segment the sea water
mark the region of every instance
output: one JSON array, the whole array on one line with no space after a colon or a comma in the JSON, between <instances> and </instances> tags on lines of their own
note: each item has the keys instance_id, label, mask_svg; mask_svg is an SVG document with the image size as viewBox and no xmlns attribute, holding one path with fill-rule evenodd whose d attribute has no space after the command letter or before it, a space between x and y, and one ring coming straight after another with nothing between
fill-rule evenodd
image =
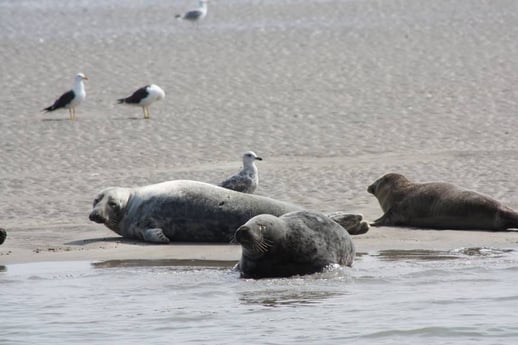
<instances>
[{"instance_id":1,"label":"sea water","mask_svg":"<svg viewBox=\"0 0 518 345\"><path fill-rule=\"evenodd\" d=\"M254 280L242 279L229 262L162 261L52 262L8 265L0 273L0 344L301 344L510 344L518 342L518 252L475 248L444 252L412 251L388 251L358 256L352 268L334 267L323 273L299 277Z\"/></svg>"}]
</instances>

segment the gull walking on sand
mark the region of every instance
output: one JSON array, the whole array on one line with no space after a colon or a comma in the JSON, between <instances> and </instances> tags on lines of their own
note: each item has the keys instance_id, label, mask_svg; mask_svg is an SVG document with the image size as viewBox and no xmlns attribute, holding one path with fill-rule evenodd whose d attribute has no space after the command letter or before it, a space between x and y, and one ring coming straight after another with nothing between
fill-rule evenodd
<instances>
[{"instance_id":1,"label":"gull walking on sand","mask_svg":"<svg viewBox=\"0 0 518 345\"><path fill-rule=\"evenodd\" d=\"M174 17L178 19L188 20L192 22L194 22L202 20L207 14L207 0L199 0L199 7L186 12L183 14L178 14Z\"/></svg>"},{"instance_id":2,"label":"gull walking on sand","mask_svg":"<svg viewBox=\"0 0 518 345\"><path fill-rule=\"evenodd\" d=\"M125 103L126 104L142 107L144 115L144 119L150 119L149 106L155 102L161 100L165 97L165 92L158 86L154 84L150 84L136 90L130 97L118 99L118 103L121 104Z\"/></svg>"},{"instance_id":3,"label":"gull walking on sand","mask_svg":"<svg viewBox=\"0 0 518 345\"><path fill-rule=\"evenodd\" d=\"M65 108L69 110L69 117L72 121L76 119L76 113L75 108L85 100L86 96L85 88L83 81L89 79L82 73L78 73L75 77L73 87L72 89L65 93L54 102L54 104L42 110L48 112L50 112L61 108Z\"/></svg>"},{"instance_id":4,"label":"gull walking on sand","mask_svg":"<svg viewBox=\"0 0 518 345\"><path fill-rule=\"evenodd\" d=\"M262 158L257 156L254 152L248 151L243 154L243 166L241 170L237 174L230 177L223 181L219 186L236 191L250 194L254 193L257 187L259 182L258 177L258 170L255 164L255 160L262 160Z\"/></svg>"}]
</instances>

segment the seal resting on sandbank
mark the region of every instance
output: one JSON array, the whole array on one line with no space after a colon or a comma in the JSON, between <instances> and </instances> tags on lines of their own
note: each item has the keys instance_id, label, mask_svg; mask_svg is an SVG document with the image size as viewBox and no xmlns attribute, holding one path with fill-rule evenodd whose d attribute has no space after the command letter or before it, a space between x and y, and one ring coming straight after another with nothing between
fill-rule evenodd
<instances>
[{"instance_id":1,"label":"seal resting on sandbank","mask_svg":"<svg viewBox=\"0 0 518 345\"><path fill-rule=\"evenodd\" d=\"M235 239L242 247L242 255L237 267L244 278L289 277L289 276L310 274L323 271L327 267L334 264L352 266L355 254L354 245L348 232L341 226L323 214L315 212L303 211L295 211L283 215L279 217L265 214L253 217L236 230Z\"/></svg>"},{"instance_id":2,"label":"seal resting on sandbank","mask_svg":"<svg viewBox=\"0 0 518 345\"><path fill-rule=\"evenodd\" d=\"M203 182L184 180L176 180L134 188L111 187L100 192L94 201L92 210L89 216L90 220L104 225L123 237L137 239L154 243L167 243L171 241L192 242L231 242L237 228L253 217L260 214L270 214L278 216L292 211L303 210L300 206L266 197L237 192ZM340 212L329 215L353 234L366 233L370 225L362 219L362 215Z\"/></svg>"},{"instance_id":3,"label":"seal resting on sandbank","mask_svg":"<svg viewBox=\"0 0 518 345\"><path fill-rule=\"evenodd\" d=\"M384 213L382 217L374 221L373 226L408 226L442 229L481 230L504 230L510 228L518 228L518 213L493 198L476 192L460 188L452 184L440 182L420 183L413 183L404 176L396 173L391 173L383 176L368 187L368 192L374 195L378 200Z\"/></svg>"}]
</instances>

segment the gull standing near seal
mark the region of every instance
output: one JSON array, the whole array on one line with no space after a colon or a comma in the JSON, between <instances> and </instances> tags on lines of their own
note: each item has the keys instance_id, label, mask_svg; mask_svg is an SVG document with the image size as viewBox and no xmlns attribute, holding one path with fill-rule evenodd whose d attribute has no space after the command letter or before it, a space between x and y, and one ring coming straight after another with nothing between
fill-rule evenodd
<instances>
[{"instance_id":1,"label":"gull standing near seal","mask_svg":"<svg viewBox=\"0 0 518 345\"><path fill-rule=\"evenodd\" d=\"M404 176L399 174L391 173L383 176L368 187L368 192L374 195L378 200L384 213L382 217L374 221L373 226L408 226L445 229L483 230L504 230L510 228L518 228L518 213L493 198L476 192L460 188L452 184L440 182L420 183L413 183Z\"/></svg>"},{"instance_id":2,"label":"gull standing near seal","mask_svg":"<svg viewBox=\"0 0 518 345\"><path fill-rule=\"evenodd\" d=\"M304 275L323 271L327 267L334 264L352 266L355 254L355 249L349 233L341 226L323 214L309 211L297 211L278 216L264 214L253 217L235 231L235 240L242 245L242 255L237 267L244 278L287 277L295 275Z\"/></svg>"},{"instance_id":3,"label":"gull standing near seal","mask_svg":"<svg viewBox=\"0 0 518 345\"><path fill-rule=\"evenodd\" d=\"M118 103L121 104L125 103L126 104L142 107L144 115L144 119L150 119L149 106L155 102L161 100L165 97L165 92L158 86L154 84L150 84L136 90L130 97L118 99Z\"/></svg>"},{"instance_id":4,"label":"gull standing near seal","mask_svg":"<svg viewBox=\"0 0 518 345\"><path fill-rule=\"evenodd\" d=\"M199 21L203 19L207 14L207 0L199 0L199 7L195 9L188 11L183 14L179 14L175 15L175 18L184 20L188 20L192 22Z\"/></svg>"},{"instance_id":5,"label":"gull standing near seal","mask_svg":"<svg viewBox=\"0 0 518 345\"><path fill-rule=\"evenodd\" d=\"M42 110L48 112L50 112L61 108L65 108L69 110L69 119L74 120L76 119L76 113L75 108L79 105L85 100L86 96L85 88L83 81L88 79L83 73L79 73L75 76L72 90L65 93L54 102L54 104Z\"/></svg>"},{"instance_id":6,"label":"gull standing near seal","mask_svg":"<svg viewBox=\"0 0 518 345\"><path fill-rule=\"evenodd\" d=\"M258 175L258 170L255 164L255 160L262 160L262 158L257 156L253 151L248 151L243 154L243 166L239 173L228 178L222 182L219 186L236 191L250 194L254 193L257 187L259 182Z\"/></svg>"}]
</instances>

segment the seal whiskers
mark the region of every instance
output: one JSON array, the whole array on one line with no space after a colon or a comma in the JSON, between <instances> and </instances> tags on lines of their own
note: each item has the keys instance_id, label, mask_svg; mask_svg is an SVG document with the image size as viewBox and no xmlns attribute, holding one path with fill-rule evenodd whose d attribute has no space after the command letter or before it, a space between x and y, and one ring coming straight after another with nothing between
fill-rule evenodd
<instances>
[{"instance_id":1,"label":"seal whiskers","mask_svg":"<svg viewBox=\"0 0 518 345\"><path fill-rule=\"evenodd\" d=\"M273 242L263 238L262 238L259 240L254 242L253 249L257 252L263 254L267 253L272 246L273 244Z\"/></svg>"}]
</instances>

